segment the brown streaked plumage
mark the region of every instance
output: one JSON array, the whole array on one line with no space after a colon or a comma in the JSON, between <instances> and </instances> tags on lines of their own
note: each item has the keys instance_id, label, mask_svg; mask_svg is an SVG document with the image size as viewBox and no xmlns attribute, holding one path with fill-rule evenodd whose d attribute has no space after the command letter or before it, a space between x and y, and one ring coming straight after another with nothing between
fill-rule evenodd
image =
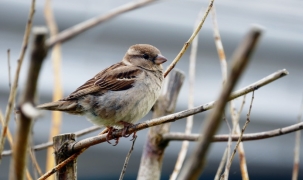
<instances>
[{"instance_id":1,"label":"brown streaked plumage","mask_svg":"<svg viewBox=\"0 0 303 180\"><path fill-rule=\"evenodd\" d=\"M119 129L124 128L124 137L127 128L147 114L157 99L160 93L163 79L163 72L162 63L166 62L166 59L157 48L147 44L138 44L130 47L121 62L115 64L105 69L86 82L67 97L58 101L47 103L37 106L40 109L60 111L78 115L83 115L94 124L107 127L109 130L108 136L110 136L114 128Z\"/></svg>"}]
</instances>

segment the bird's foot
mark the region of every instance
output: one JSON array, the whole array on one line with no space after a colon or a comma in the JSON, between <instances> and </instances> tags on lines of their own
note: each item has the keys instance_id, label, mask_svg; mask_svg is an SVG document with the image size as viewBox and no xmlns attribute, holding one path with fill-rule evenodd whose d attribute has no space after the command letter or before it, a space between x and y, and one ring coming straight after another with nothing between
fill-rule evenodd
<instances>
[{"instance_id":1,"label":"bird's foot","mask_svg":"<svg viewBox=\"0 0 303 180\"><path fill-rule=\"evenodd\" d=\"M114 145L112 146L116 146L119 142L119 137L116 137L116 139L113 135L113 132L117 130L116 129L112 127L107 127L107 129L102 131L101 133L104 134L107 132L106 140L110 145L111 143L109 138L114 137L112 138L116 140L116 141Z\"/></svg>"},{"instance_id":2,"label":"bird's foot","mask_svg":"<svg viewBox=\"0 0 303 180\"><path fill-rule=\"evenodd\" d=\"M128 134L127 133L127 132L129 128L130 127L134 125L131 123L126 122L124 121L120 121L120 125L121 124L124 126L122 134L123 137L128 137L132 134L133 134L133 139L132 137L131 141L135 139L136 136L137 138L136 134L136 130L135 132Z\"/></svg>"}]
</instances>

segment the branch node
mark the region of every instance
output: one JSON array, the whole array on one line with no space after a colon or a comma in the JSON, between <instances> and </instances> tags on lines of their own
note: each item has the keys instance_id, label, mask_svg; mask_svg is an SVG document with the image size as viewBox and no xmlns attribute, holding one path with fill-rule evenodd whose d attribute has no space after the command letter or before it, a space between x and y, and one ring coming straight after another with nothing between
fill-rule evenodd
<instances>
[{"instance_id":1,"label":"branch node","mask_svg":"<svg viewBox=\"0 0 303 180\"><path fill-rule=\"evenodd\" d=\"M28 102L27 102L23 104L22 104L20 108L20 109L24 115L28 118L33 119L35 119L42 116L42 115L41 111L40 111L34 107L32 103Z\"/></svg>"}]
</instances>

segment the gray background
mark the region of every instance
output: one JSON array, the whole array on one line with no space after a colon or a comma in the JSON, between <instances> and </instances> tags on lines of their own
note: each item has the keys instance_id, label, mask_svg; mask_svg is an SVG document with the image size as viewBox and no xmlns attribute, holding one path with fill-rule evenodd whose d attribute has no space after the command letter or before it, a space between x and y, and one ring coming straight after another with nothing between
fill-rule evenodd
<instances>
[{"instance_id":1,"label":"gray background","mask_svg":"<svg viewBox=\"0 0 303 180\"><path fill-rule=\"evenodd\" d=\"M254 82L280 69L288 69L289 75L256 91L251 117L251 121L246 132L260 132L290 125L296 123L299 109L301 103L303 86L302 80L303 72L302 50L303 44L303 2L296 0L241 1L233 0L215 2L220 32L227 58L231 57L232 53L252 24L259 24L263 26L265 31L249 66L237 86L239 88ZM195 20L201 8L205 10L209 1L185 0L159 2L146 7L126 13L87 31L62 45L62 80L65 97L87 80L106 67L121 60L129 46L138 43L147 43L156 46L169 61L164 64L165 68L173 60L191 34ZM283 136L264 140L245 142L244 146L246 153L249 174L252 179L266 179L270 178L291 179L294 145L294 133ZM0 0L0 108L4 112L8 96L8 90L7 49L11 49L11 67L14 74L21 46L25 24L27 19L30 1L18 0ZM199 44L196 69L197 67L195 90L195 105L201 105L216 99L221 86L221 75L220 66L213 38L211 17L206 20L199 36ZM118 179L125 157L131 144L128 139L123 138L118 145L114 147L106 143L94 146L88 150L79 158L78 169L79 179ZM94 0L80 1L64 0L66 1L53 0L53 9L60 31L125 3L123 0L113 1L100 1ZM41 103L50 101L53 88L53 68L48 54L39 81L39 98ZM211 148L205 172L201 178L212 180L226 145L225 143L214 143ZM132 179L136 177L142 151L146 136L147 130L138 132L138 138L126 174L126 178ZM34 144L39 144L48 140L51 116L50 112L45 112L45 116L37 121L34 126ZM163 168L163 179L167 179L172 171L180 146L181 142L171 142L166 150ZM82 117L63 114L62 133L73 132L92 125ZM177 111L187 109L188 87L188 75L181 91L177 105ZM38 26L45 25L43 13L44 1L37 1L34 25ZM9 163L9 157L4 157L0 167L0 179L7 179ZM187 74L188 70L189 53L187 52L176 67ZM241 178L237 156L230 172L230 179ZM199 132L201 125L207 113L203 113L195 116L194 132ZM27 53L20 77L20 88L23 88L28 62ZM180 120L172 124L172 131L184 131L185 120ZM39 164L44 168L45 164L45 150L37 152ZM240 123L244 124L251 95L248 95L246 104ZM229 132L224 122L219 133ZM301 147L300 160L303 161L303 144L301 139ZM14 119L9 126L14 131ZM303 178L301 165L299 180ZM97 135L96 131L85 137ZM240 104L241 97L237 102L237 108ZM150 114L143 119L151 119ZM191 149L195 143L191 143Z\"/></svg>"}]
</instances>

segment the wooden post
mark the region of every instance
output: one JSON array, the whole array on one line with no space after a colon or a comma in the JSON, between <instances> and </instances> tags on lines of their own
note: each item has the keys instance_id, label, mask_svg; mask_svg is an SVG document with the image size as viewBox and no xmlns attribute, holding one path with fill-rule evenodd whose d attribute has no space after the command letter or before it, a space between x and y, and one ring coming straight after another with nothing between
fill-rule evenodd
<instances>
[{"instance_id":1,"label":"wooden post","mask_svg":"<svg viewBox=\"0 0 303 180\"><path fill-rule=\"evenodd\" d=\"M53 139L53 145L55 153L55 159L56 165L57 165L69 157L71 155L67 152L68 148L67 149L68 145L75 142L76 141L76 137L75 134L61 134L57 136L54 136ZM77 159L74 159L74 160L70 162L66 165L57 171L56 175L56 179L59 180L76 180L77 178Z\"/></svg>"},{"instance_id":2,"label":"wooden post","mask_svg":"<svg viewBox=\"0 0 303 180\"><path fill-rule=\"evenodd\" d=\"M168 145L168 141L163 141L162 136L165 133L169 132L170 126L170 122L165 124L161 125L150 128L144 150L141 158L141 162L137 179L140 180L155 180L160 179L162 164L163 157L165 149ZM185 75L181 72L176 70L171 71L171 72L166 80L166 89L164 89L164 94L160 96L158 100L154 106L153 118L159 117L170 114L174 112L179 92L184 80Z\"/></svg>"}]
</instances>

